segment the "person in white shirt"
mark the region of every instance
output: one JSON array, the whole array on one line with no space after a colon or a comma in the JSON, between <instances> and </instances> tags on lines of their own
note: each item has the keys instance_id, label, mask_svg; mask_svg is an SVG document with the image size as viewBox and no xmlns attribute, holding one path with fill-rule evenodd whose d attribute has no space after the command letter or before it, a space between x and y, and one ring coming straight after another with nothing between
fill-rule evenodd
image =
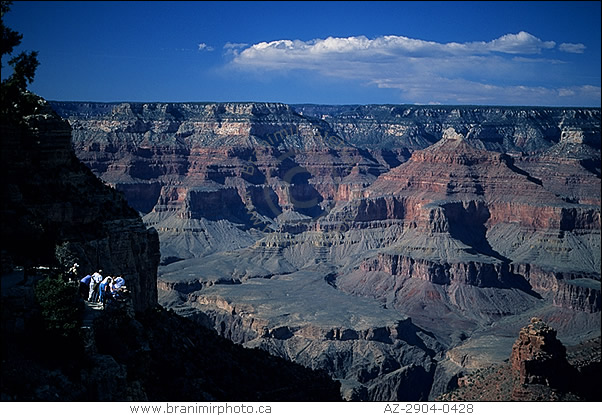
<instances>
[{"instance_id":1,"label":"person in white shirt","mask_svg":"<svg viewBox=\"0 0 602 415\"><path fill-rule=\"evenodd\" d=\"M102 270L100 270L92 274L92 278L90 282L90 286L88 300L90 302L98 302L99 298L99 292L98 287L101 282L102 282L103 278L101 274Z\"/></svg>"}]
</instances>

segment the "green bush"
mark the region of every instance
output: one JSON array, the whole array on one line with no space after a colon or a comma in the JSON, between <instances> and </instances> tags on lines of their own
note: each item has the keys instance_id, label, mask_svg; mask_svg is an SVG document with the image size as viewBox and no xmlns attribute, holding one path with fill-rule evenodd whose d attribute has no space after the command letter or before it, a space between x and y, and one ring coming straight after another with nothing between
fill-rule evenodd
<instances>
[{"instance_id":1,"label":"green bush","mask_svg":"<svg viewBox=\"0 0 602 415\"><path fill-rule=\"evenodd\" d=\"M70 337L76 335L81 326L82 306L81 302L78 297L78 288L76 284L66 282L61 278L46 278L38 283L35 288L35 293L36 299L41 309L41 313L46 330L63 337Z\"/></svg>"}]
</instances>

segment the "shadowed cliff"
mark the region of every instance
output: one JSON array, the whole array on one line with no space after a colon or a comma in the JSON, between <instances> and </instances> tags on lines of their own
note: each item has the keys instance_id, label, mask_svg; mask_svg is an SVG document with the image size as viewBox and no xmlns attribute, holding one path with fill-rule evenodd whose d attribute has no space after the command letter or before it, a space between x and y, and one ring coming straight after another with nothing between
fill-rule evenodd
<instances>
[{"instance_id":1,"label":"shadowed cliff","mask_svg":"<svg viewBox=\"0 0 602 415\"><path fill-rule=\"evenodd\" d=\"M3 181L2 188L2 251L3 265L22 265L27 269L33 266L43 266L66 269L78 261L81 272L90 273L101 268L106 275L123 275L132 289L134 309L142 311L157 304L156 278L159 259L159 242L157 232L145 226L136 211L130 207L121 193L104 184L85 166L76 157L71 148L71 129L68 123L60 118L43 99L37 97L37 102L30 115L25 115L20 123L1 123L2 142L1 165Z\"/></svg>"},{"instance_id":2,"label":"shadowed cliff","mask_svg":"<svg viewBox=\"0 0 602 415\"><path fill-rule=\"evenodd\" d=\"M138 213L130 207L120 192L104 184L77 159L71 147L71 128L41 98L30 95L31 113L13 121L3 119L0 128L2 140L2 196L1 200L2 252L2 381L1 400L6 401L104 401L215 400L276 401L340 400L339 385L326 375L274 357L260 351L245 349L188 320L157 306L157 269L159 261L159 242L156 230L146 227ZM66 282L66 269L78 262L83 275L101 268L105 275L123 274L131 296L122 302L113 303L101 312L92 312L77 295L77 282Z\"/></svg>"}]
</instances>

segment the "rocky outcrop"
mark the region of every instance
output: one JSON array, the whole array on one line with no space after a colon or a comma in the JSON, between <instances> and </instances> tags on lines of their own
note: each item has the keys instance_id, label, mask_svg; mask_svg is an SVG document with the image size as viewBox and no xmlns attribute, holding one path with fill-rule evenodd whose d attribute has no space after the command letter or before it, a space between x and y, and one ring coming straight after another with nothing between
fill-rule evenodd
<instances>
[{"instance_id":1,"label":"rocky outcrop","mask_svg":"<svg viewBox=\"0 0 602 415\"><path fill-rule=\"evenodd\" d=\"M556 331L547 325L540 318L533 318L530 324L521 330L517 340L513 346L510 360L512 369L518 373L518 379L521 384L541 384L552 386L564 385L567 381L566 377L569 365L566 359L566 349L556 337Z\"/></svg>"},{"instance_id":2,"label":"rocky outcrop","mask_svg":"<svg viewBox=\"0 0 602 415\"><path fill-rule=\"evenodd\" d=\"M519 330L518 338L513 344L510 359L496 364L482 365L476 370L466 367L468 373L460 371L455 378L456 384L452 391L438 396L435 400L444 401L470 401L475 400L498 401L597 401L600 395L599 388L600 337L592 338L578 344L566 347L557 339L555 330L538 317L532 317L530 323ZM587 370L582 364L585 359L587 363Z\"/></svg>"}]
</instances>

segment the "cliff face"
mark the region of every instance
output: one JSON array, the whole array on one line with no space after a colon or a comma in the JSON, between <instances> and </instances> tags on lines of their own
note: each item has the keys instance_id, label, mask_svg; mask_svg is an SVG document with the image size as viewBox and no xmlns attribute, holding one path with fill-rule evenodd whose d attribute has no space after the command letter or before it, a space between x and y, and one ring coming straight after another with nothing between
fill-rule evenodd
<instances>
[{"instance_id":1,"label":"cliff face","mask_svg":"<svg viewBox=\"0 0 602 415\"><path fill-rule=\"evenodd\" d=\"M345 140L360 147L377 148L399 148L422 149L438 141L445 129L452 128L468 139L478 142L480 148L502 152L523 152L540 151L557 143L563 130L574 127L581 132L585 142L596 148L600 148L600 108L564 108L441 106L389 105L332 106L326 105L294 105L294 109L301 114L322 119L332 126L333 130Z\"/></svg>"},{"instance_id":2,"label":"cliff face","mask_svg":"<svg viewBox=\"0 0 602 415\"><path fill-rule=\"evenodd\" d=\"M2 174L4 178L2 189L2 242L3 260L28 267L41 265L52 266L71 266L72 264L57 262L57 256L80 263L80 272L91 273L101 268L106 275L123 275L132 290L135 310L142 311L157 304L156 278L159 259L158 235L154 229L147 229L138 214L128 206L122 195L105 185L77 160L71 148L71 129L68 123L58 117L44 101L40 100L36 114L27 116L22 127L2 125Z\"/></svg>"},{"instance_id":3,"label":"cliff face","mask_svg":"<svg viewBox=\"0 0 602 415\"><path fill-rule=\"evenodd\" d=\"M380 308L365 299L350 297L323 283L323 270L318 268L264 278L254 278L250 281L232 280L217 275L232 275L219 270L225 264L212 264L218 269L215 276L203 275L198 286L184 285L186 279L181 272L161 279L160 299L162 303L216 331L221 335L249 348L259 348L271 354L300 364L309 368L323 370L341 383L341 395L348 400L423 400L427 398L435 366L434 357L441 347L433 336L414 325L411 320L397 312ZM186 302L181 300L186 291Z\"/></svg>"},{"instance_id":4,"label":"cliff face","mask_svg":"<svg viewBox=\"0 0 602 415\"><path fill-rule=\"evenodd\" d=\"M255 103L219 104L110 104L54 102L53 106L74 128L74 148L79 158L104 180L124 192L130 204L143 213L145 223L156 228L161 239L162 261L159 280L161 303L198 320L235 341L327 371L341 381L345 397L356 399L400 399L409 384L421 385L414 398L427 396L430 388L444 388L459 371L453 362L447 369L434 358L441 350L479 341L494 326L498 337L538 310L565 323L558 333L566 338L592 335L600 330L600 109L472 107L368 106L295 106ZM377 343L360 334L393 326L409 317L417 333L434 333L429 341L401 336ZM367 361L361 349L365 343L388 363L384 366ZM492 346L483 363L507 354L497 349L512 346L501 341ZM387 344L398 342L417 364L413 366ZM345 310L349 317L332 326L340 317L338 310ZM386 324L373 317L387 314Z\"/></svg>"}]
</instances>

